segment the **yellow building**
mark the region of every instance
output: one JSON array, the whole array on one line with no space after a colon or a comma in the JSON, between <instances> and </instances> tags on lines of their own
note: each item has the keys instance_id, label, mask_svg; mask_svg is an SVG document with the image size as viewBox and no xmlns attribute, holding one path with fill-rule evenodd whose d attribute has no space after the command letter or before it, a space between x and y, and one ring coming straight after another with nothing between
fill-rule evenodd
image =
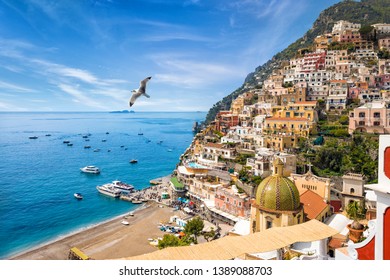
<instances>
[{"instance_id":1,"label":"yellow building","mask_svg":"<svg viewBox=\"0 0 390 280\"><path fill-rule=\"evenodd\" d=\"M330 197L331 183L329 178L319 177L313 174L309 164L309 171L304 174L291 174L290 178L295 184L301 196L305 191L310 190L319 195L326 203L330 203Z\"/></svg>"},{"instance_id":2,"label":"yellow building","mask_svg":"<svg viewBox=\"0 0 390 280\"><path fill-rule=\"evenodd\" d=\"M304 222L304 217L303 206L300 201L299 192L294 183L286 177L283 177L283 163L278 157L274 162L274 166L273 175L266 178L259 184L256 194L256 197L251 206L250 232L260 232L273 227L284 227L299 224Z\"/></svg>"},{"instance_id":3,"label":"yellow building","mask_svg":"<svg viewBox=\"0 0 390 280\"><path fill-rule=\"evenodd\" d=\"M244 107L245 103L244 97L243 96L239 96L234 100L232 102L231 107L231 111L233 115L237 115L241 114L242 111Z\"/></svg>"},{"instance_id":4,"label":"yellow building","mask_svg":"<svg viewBox=\"0 0 390 280\"><path fill-rule=\"evenodd\" d=\"M304 137L308 137L312 133L317 133L317 128L316 124L318 119L316 108L316 101L306 101L302 102L290 103L285 106L273 106L273 116L265 119L264 132L268 135L295 135ZM270 142L270 147L279 146ZM291 147L296 147L297 143L295 141Z\"/></svg>"}]
</instances>

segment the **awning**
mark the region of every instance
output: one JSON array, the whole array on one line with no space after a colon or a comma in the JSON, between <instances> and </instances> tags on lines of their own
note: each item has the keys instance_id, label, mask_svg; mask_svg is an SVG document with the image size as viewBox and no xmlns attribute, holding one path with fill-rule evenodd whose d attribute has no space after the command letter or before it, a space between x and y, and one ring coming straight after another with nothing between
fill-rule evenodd
<instances>
[{"instance_id":1,"label":"awning","mask_svg":"<svg viewBox=\"0 0 390 280\"><path fill-rule=\"evenodd\" d=\"M248 254L253 254L272 251L286 247L298 242L311 242L325 239L335 235L339 232L315 219L298 225L283 227L276 227L244 236L227 236L213 241L195 245L194 246L170 247L147 254L121 259L134 260L230 260Z\"/></svg>"}]
</instances>

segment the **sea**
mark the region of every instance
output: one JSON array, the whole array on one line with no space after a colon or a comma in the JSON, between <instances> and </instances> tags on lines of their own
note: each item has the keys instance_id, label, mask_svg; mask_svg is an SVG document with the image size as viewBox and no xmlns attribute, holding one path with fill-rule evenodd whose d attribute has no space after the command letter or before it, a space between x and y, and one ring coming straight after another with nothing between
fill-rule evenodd
<instances>
[{"instance_id":1,"label":"sea","mask_svg":"<svg viewBox=\"0 0 390 280\"><path fill-rule=\"evenodd\" d=\"M190 146L194 136L192 129L193 123L205 120L206 112L139 112L121 113L97 112L0 112L0 259L8 259L20 253L59 239L68 235L111 219L140 207L130 202L108 197L98 193L96 186L116 180L131 184L137 189L143 189L150 186L150 180L172 174L178 163L180 155ZM89 164L100 168L101 174L84 174L79 169ZM73 195L77 192L83 194L83 200L77 200ZM130 159L139 160L136 164L129 164ZM70 141L73 145L69 146L63 141Z\"/></svg>"}]
</instances>

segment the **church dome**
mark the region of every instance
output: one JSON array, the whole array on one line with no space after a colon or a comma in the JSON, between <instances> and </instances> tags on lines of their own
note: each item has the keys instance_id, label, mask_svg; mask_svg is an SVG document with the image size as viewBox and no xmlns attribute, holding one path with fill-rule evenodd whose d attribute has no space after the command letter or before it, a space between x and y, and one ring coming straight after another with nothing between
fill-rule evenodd
<instances>
[{"instance_id":1,"label":"church dome","mask_svg":"<svg viewBox=\"0 0 390 280\"><path fill-rule=\"evenodd\" d=\"M271 210L284 211L294 211L300 208L300 199L299 192L297 188L293 182L286 177L282 177L283 171L283 162L278 158L274 163L274 174L264 179L259 185L256 194L256 204L262 208Z\"/></svg>"}]
</instances>

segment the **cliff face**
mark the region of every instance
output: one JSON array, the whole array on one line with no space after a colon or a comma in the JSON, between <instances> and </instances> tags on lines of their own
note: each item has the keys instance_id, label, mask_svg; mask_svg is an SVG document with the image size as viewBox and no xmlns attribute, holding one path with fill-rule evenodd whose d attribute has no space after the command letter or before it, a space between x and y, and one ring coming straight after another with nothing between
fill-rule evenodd
<instances>
[{"instance_id":1,"label":"cliff face","mask_svg":"<svg viewBox=\"0 0 390 280\"><path fill-rule=\"evenodd\" d=\"M362 0L358 2L350 0L346 0L336 4L327 9L322 12L314 23L311 29L306 32L304 36L293 43L285 49L275 55L268 61L262 65L256 68L254 72L248 74L242 86L216 103L209 111L206 117L205 123L207 124L215 119L216 114L222 110L229 110L232 100L245 91L247 87L254 87L259 81L263 82L271 73L273 69L280 67L282 61L288 60L294 57L299 49L307 47L313 44L315 37L331 31L334 23L340 20L345 20L355 23L359 23L363 26L378 23L390 23L390 0ZM259 78L255 81L255 77Z\"/></svg>"}]
</instances>

